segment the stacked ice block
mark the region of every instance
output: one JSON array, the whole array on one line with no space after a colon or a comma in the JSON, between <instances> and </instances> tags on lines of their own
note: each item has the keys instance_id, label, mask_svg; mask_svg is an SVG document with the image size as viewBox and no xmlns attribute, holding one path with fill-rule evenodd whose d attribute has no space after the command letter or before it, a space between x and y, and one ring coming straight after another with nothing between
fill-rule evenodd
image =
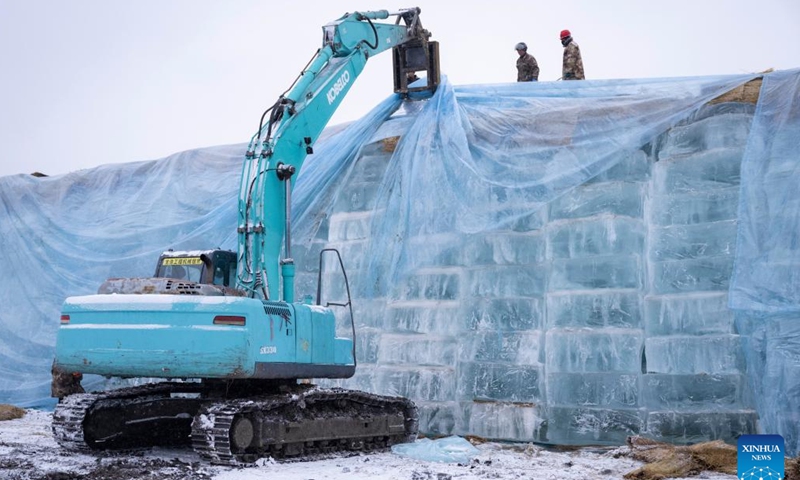
<instances>
[{"instance_id":1,"label":"stacked ice block","mask_svg":"<svg viewBox=\"0 0 800 480\"><path fill-rule=\"evenodd\" d=\"M548 419L548 441L557 444L623 443L626 436L640 432L645 413L641 403L641 357L644 338L643 328L642 293L644 282L646 226L644 216L644 203L650 163L645 152L639 151L621 158L617 165L592 181L573 190L550 204L547 231L550 268L547 297L545 354Z\"/></svg>"},{"instance_id":2,"label":"stacked ice block","mask_svg":"<svg viewBox=\"0 0 800 480\"><path fill-rule=\"evenodd\" d=\"M752 105L721 104L703 108L689 122L671 129L658 142L648 205L648 259L649 279L644 311L645 347L643 366L643 405L647 410L646 433L656 438L680 442L695 442L712 438L735 439L738 435L755 431L756 418L748 392L741 338L735 330L732 311L727 308L728 290L735 252L740 165L752 117Z\"/></svg>"}]
</instances>

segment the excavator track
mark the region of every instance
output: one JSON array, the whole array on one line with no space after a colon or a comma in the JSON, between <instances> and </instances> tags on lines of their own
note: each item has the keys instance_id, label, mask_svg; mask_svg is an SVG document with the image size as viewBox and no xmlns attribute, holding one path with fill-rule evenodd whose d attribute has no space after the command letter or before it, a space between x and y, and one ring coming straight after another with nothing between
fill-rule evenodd
<instances>
[{"instance_id":1,"label":"excavator track","mask_svg":"<svg viewBox=\"0 0 800 480\"><path fill-rule=\"evenodd\" d=\"M200 407L200 398L171 398L172 393L199 394L203 389L202 384L163 382L102 392L74 394L67 396L58 403L53 414L52 431L56 440L63 448L74 451L89 452L93 450L146 448L152 446L171 446L188 445L189 441L184 437L188 436L191 419Z\"/></svg>"},{"instance_id":2,"label":"excavator track","mask_svg":"<svg viewBox=\"0 0 800 480\"><path fill-rule=\"evenodd\" d=\"M337 388L325 389L310 385L295 385L282 391L243 398L221 398L219 392L200 383L165 382L98 393L73 394L59 401L53 416L52 430L56 440L63 448L73 451L90 452L94 450L147 448L154 446L191 446L205 460L215 464L232 465L252 463L259 458L270 457L282 461L301 461L333 457L355 452L380 451L394 444L414 441L418 431L418 413L413 401L400 397L380 396L364 392Z\"/></svg>"},{"instance_id":3,"label":"excavator track","mask_svg":"<svg viewBox=\"0 0 800 480\"><path fill-rule=\"evenodd\" d=\"M86 452L91 450L89 446L85 443L84 438L82 425L87 411L97 399L99 395L82 393L84 394L73 394L61 400L56 407L53 416L51 428L57 442L61 447L71 451Z\"/></svg>"},{"instance_id":4,"label":"excavator track","mask_svg":"<svg viewBox=\"0 0 800 480\"><path fill-rule=\"evenodd\" d=\"M339 456L343 453L381 451L394 444L414 441L418 431L418 416L414 403L405 398L380 396L353 390L310 388L304 391L228 401L204 406L195 417L192 426L192 446L203 458L214 464L233 465L253 462L259 458L269 457L282 461L304 461Z\"/></svg>"}]
</instances>

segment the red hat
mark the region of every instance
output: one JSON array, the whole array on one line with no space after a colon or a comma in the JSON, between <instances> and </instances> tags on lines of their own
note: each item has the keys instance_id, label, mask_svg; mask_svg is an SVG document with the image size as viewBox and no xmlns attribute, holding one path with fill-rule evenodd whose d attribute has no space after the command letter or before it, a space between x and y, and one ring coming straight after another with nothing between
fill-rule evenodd
<instances>
[{"instance_id":1,"label":"red hat","mask_svg":"<svg viewBox=\"0 0 800 480\"><path fill-rule=\"evenodd\" d=\"M569 30L565 29L560 32L560 38L562 38L562 39L566 37L571 36L571 34Z\"/></svg>"}]
</instances>

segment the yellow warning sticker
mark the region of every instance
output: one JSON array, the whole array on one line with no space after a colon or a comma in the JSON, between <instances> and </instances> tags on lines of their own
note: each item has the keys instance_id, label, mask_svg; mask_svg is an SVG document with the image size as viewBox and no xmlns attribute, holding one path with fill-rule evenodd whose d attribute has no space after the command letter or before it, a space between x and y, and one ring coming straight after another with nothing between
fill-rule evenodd
<instances>
[{"instance_id":1,"label":"yellow warning sticker","mask_svg":"<svg viewBox=\"0 0 800 480\"><path fill-rule=\"evenodd\" d=\"M164 258L161 264L167 266L170 265L198 265L203 263L200 257L174 257L170 258Z\"/></svg>"}]
</instances>

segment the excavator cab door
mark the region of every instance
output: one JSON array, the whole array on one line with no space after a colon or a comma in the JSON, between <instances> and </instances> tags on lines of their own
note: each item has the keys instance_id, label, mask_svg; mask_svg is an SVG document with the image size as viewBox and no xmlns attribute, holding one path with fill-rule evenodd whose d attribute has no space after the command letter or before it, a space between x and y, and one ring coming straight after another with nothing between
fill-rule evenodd
<instances>
[{"instance_id":1,"label":"excavator cab door","mask_svg":"<svg viewBox=\"0 0 800 480\"><path fill-rule=\"evenodd\" d=\"M206 264L208 269L208 283L215 285L234 288L235 284L237 259L235 253L231 251L221 250L215 250L210 254L211 262Z\"/></svg>"}]
</instances>

